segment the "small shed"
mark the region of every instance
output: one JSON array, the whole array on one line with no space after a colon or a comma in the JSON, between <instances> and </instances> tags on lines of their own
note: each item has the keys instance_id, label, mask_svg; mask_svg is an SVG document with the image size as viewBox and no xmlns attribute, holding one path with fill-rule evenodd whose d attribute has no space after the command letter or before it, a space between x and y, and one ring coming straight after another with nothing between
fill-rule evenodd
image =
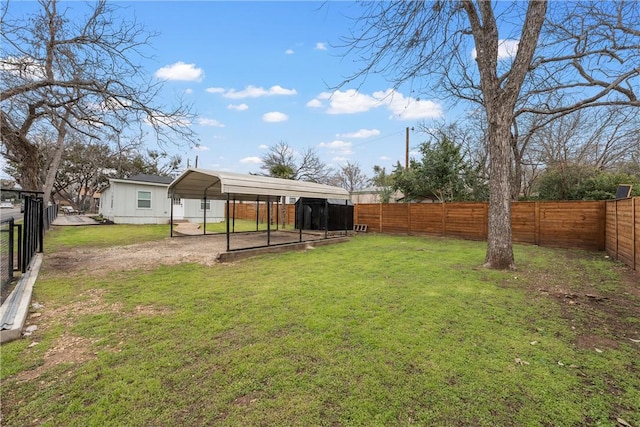
<instances>
[{"instance_id":1,"label":"small shed","mask_svg":"<svg viewBox=\"0 0 640 427\"><path fill-rule=\"evenodd\" d=\"M301 198L296 202L295 215L295 226L304 230L325 230L332 231L353 229L353 221L354 207L350 200L309 198Z\"/></svg>"},{"instance_id":2,"label":"small shed","mask_svg":"<svg viewBox=\"0 0 640 427\"><path fill-rule=\"evenodd\" d=\"M271 218L269 217L272 203L279 204L282 197L298 197L303 205L305 199L341 201L347 205L350 201L350 195L348 191L338 187L321 184L255 175L249 175L194 168L190 168L186 170L169 185L168 194L169 198L199 199L205 203L209 200L226 200L225 209L227 244L227 251L230 251L230 237L235 219L235 202L244 201L262 202L266 205L268 219L266 244L257 247L276 245L271 243ZM303 242L303 228L298 227L298 242ZM206 229L207 218L203 217L204 226L203 234L207 234ZM325 239L329 238L328 231L325 226ZM344 230L346 235L349 224L345 224ZM296 224L302 224L303 220L296 219ZM173 215L170 223L173 227Z\"/></svg>"}]
</instances>

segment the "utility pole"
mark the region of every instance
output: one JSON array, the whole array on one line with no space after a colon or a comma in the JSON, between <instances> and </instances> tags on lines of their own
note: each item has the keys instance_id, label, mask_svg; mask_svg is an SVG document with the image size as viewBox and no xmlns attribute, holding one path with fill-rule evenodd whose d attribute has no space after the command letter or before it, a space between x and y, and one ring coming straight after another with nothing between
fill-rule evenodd
<instances>
[{"instance_id":1,"label":"utility pole","mask_svg":"<svg viewBox=\"0 0 640 427\"><path fill-rule=\"evenodd\" d=\"M405 165L405 169L408 169L409 167L409 127L406 127L406 150Z\"/></svg>"},{"instance_id":2,"label":"utility pole","mask_svg":"<svg viewBox=\"0 0 640 427\"><path fill-rule=\"evenodd\" d=\"M410 127L406 127L406 148L405 165L405 169L408 169L409 167L409 131L412 130L413 132L414 128L413 127L409 128Z\"/></svg>"}]
</instances>

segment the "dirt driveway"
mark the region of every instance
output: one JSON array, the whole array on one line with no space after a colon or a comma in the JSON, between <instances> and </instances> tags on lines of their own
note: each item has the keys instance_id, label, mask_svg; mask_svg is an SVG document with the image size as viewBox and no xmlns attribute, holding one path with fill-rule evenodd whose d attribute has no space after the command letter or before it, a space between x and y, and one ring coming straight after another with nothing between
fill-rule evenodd
<instances>
[{"instance_id":1,"label":"dirt driveway","mask_svg":"<svg viewBox=\"0 0 640 427\"><path fill-rule=\"evenodd\" d=\"M189 262L210 265L216 263L219 254L226 251L227 247L226 234L215 234L217 235L169 237L161 240L130 245L104 248L83 248L75 249L71 248L62 252L47 255L46 260L47 269L51 271L83 272L100 275L110 272L138 269L148 270L161 265L172 265ZM266 233L236 233L231 236L231 250L266 245L267 241ZM271 233L270 240L271 245L297 242L300 234L289 232L277 231ZM303 240L314 240L321 239L324 235L304 233Z\"/></svg>"}]
</instances>

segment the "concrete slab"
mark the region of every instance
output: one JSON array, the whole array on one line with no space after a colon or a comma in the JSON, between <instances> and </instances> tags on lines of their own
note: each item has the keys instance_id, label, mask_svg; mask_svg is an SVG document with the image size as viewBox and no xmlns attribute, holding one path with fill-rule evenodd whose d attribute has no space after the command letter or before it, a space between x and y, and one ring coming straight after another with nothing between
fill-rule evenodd
<instances>
[{"instance_id":1,"label":"concrete slab","mask_svg":"<svg viewBox=\"0 0 640 427\"><path fill-rule=\"evenodd\" d=\"M20 338L29 310L33 289L42 263L43 257L43 253L37 253L30 267L20 279L14 290L0 308L0 321L2 329L0 332L0 343L11 341Z\"/></svg>"},{"instance_id":2,"label":"concrete slab","mask_svg":"<svg viewBox=\"0 0 640 427\"><path fill-rule=\"evenodd\" d=\"M90 216L86 215L64 215L60 214L52 223L52 225L57 226L79 226L96 225L101 224Z\"/></svg>"},{"instance_id":3,"label":"concrete slab","mask_svg":"<svg viewBox=\"0 0 640 427\"><path fill-rule=\"evenodd\" d=\"M181 222L174 225L173 231L175 234L186 236L190 236L201 235L203 234L203 230L201 229L199 224L187 222Z\"/></svg>"},{"instance_id":4,"label":"concrete slab","mask_svg":"<svg viewBox=\"0 0 640 427\"><path fill-rule=\"evenodd\" d=\"M233 262L242 259L267 253L280 253L289 251L302 250L312 247L320 246L337 243L341 243L349 241L349 237L334 237L326 239L292 243L248 249L243 249L227 252L223 252L218 255L217 260L220 262Z\"/></svg>"}]
</instances>

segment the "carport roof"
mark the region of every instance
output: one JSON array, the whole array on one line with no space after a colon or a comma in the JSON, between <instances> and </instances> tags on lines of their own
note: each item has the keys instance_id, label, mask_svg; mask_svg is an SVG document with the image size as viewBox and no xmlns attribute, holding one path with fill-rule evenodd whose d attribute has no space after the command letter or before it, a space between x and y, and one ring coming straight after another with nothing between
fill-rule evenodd
<instances>
[{"instance_id":1,"label":"carport roof","mask_svg":"<svg viewBox=\"0 0 640 427\"><path fill-rule=\"evenodd\" d=\"M350 193L342 188L314 183L253 175L249 175L193 168L189 168L169 185L168 192L169 196L174 198L195 199L210 199L227 200L227 194L231 200L245 201L266 200L266 196L306 197L328 199L350 199Z\"/></svg>"}]
</instances>

